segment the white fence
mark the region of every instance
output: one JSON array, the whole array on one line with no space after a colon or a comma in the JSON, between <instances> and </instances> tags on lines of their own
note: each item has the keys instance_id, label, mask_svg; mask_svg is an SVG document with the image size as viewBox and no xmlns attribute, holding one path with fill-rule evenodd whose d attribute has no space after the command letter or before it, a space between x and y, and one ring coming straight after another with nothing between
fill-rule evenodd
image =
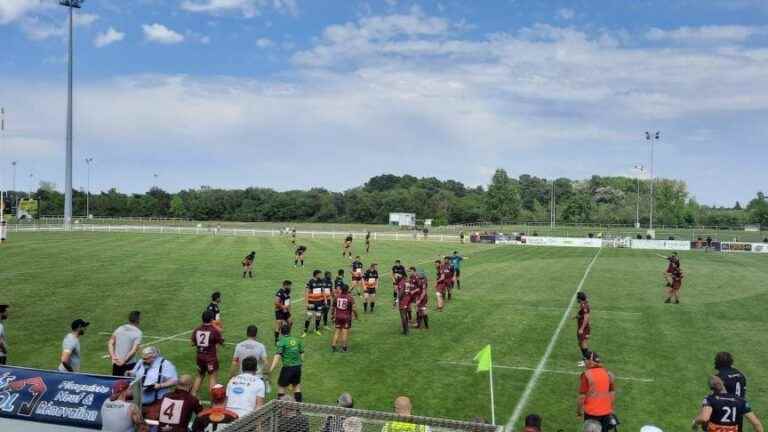
<instances>
[{"instance_id":1,"label":"white fence","mask_svg":"<svg viewBox=\"0 0 768 432\"><path fill-rule=\"evenodd\" d=\"M136 233L159 234L194 235L252 237L276 237L280 236L289 237L284 231L276 230L232 228L200 227L167 226L157 225L106 225L84 224L72 224L70 230L72 232ZM423 241L452 242L458 243L460 239L458 235L440 234L431 234L426 236L415 231L409 233L391 232L393 233L371 232L371 240L400 240ZM356 242L363 242L367 232L297 231L297 238L320 238L343 239L352 234ZM63 225L30 225L17 224L8 226L8 232L65 232Z\"/></svg>"}]
</instances>

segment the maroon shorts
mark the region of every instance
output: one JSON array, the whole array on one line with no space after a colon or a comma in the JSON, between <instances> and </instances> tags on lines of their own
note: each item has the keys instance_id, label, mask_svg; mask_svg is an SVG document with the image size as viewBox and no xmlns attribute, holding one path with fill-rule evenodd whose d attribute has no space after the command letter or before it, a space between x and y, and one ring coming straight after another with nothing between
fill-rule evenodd
<instances>
[{"instance_id":1,"label":"maroon shorts","mask_svg":"<svg viewBox=\"0 0 768 432\"><path fill-rule=\"evenodd\" d=\"M405 310L409 309L411 302L412 304L411 296L408 294L402 296L399 300L399 307L401 310Z\"/></svg>"},{"instance_id":2,"label":"maroon shorts","mask_svg":"<svg viewBox=\"0 0 768 432\"><path fill-rule=\"evenodd\" d=\"M339 316L335 317L335 328L338 329L350 329L351 327L351 317L344 317Z\"/></svg>"},{"instance_id":3,"label":"maroon shorts","mask_svg":"<svg viewBox=\"0 0 768 432\"><path fill-rule=\"evenodd\" d=\"M198 356L197 361L198 373L201 375L209 374L215 372L219 370L219 363L217 358L213 358L203 357Z\"/></svg>"},{"instance_id":4,"label":"maroon shorts","mask_svg":"<svg viewBox=\"0 0 768 432\"><path fill-rule=\"evenodd\" d=\"M587 341L589 339L591 331L591 327L587 327L582 334L579 334L577 330L577 338L579 342Z\"/></svg>"},{"instance_id":5,"label":"maroon shorts","mask_svg":"<svg viewBox=\"0 0 768 432\"><path fill-rule=\"evenodd\" d=\"M441 283L436 284L435 288L436 292L440 294L444 294L447 288L445 284L441 282Z\"/></svg>"}]
</instances>

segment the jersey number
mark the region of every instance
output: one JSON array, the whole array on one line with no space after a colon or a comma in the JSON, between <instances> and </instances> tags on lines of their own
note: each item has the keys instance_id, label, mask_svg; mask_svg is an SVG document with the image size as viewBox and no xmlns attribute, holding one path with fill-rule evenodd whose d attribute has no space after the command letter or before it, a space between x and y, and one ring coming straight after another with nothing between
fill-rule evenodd
<instances>
[{"instance_id":1,"label":"jersey number","mask_svg":"<svg viewBox=\"0 0 768 432\"><path fill-rule=\"evenodd\" d=\"M180 423L183 404L185 402L181 400L175 400L166 398L162 400L161 409L161 413L159 419L161 423L173 425L177 425Z\"/></svg>"},{"instance_id":2,"label":"jersey number","mask_svg":"<svg viewBox=\"0 0 768 432\"><path fill-rule=\"evenodd\" d=\"M210 334L210 332L206 331L198 331L196 334L197 347L202 347L204 348L209 346Z\"/></svg>"},{"instance_id":3,"label":"jersey number","mask_svg":"<svg viewBox=\"0 0 768 432\"><path fill-rule=\"evenodd\" d=\"M729 407L725 406L727 407L723 407L725 414L722 416L721 421L723 423L736 423L737 408L733 407Z\"/></svg>"},{"instance_id":4,"label":"jersey number","mask_svg":"<svg viewBox=\"0 0 768 432\"><path fill-rule=\"evenodd\" d=\"M338 298L336 304L337 308L341 310L346 310L348 305L348 299L342 298Z\"/></svg>"},{"instance_id":5,"label":"jersey number","mask_svg":"<svg viewBox=\"0 0 768 432\"><path fill-rule=\"evenodd\" d=\"M736 396L741 397L742 397L742 390L741 383L739 382L737 382L735 388L735 392Z\"/></svg>"}]
</instances>

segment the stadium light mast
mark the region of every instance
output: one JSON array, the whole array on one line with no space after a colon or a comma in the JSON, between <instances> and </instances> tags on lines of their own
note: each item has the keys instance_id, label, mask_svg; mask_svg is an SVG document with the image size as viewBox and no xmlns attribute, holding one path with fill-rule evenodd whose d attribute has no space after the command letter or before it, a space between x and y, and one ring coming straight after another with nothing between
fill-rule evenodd
<instances>
[{"instance_id":1,"label":"stadium light mast","mask_svg":"<svg viewBox=\"0 0 768 432\"><path fill-rule=\"evenodd\" d=\"M68 8L69 21L68 22L69 31L68 48L68 89L67 112L66 143L65 170L65 187L64 226L65 230L69 230L71 226L73 194L72 187L72 176L73 118L73 24L74 14L73 9L80 9L84 0L59 0L60 5Z\"/></svg>"},{"instance_id":2,"label":"stadium light mast","mask_svg":"<svg viewBox=\"0 0 768 432\"><path fill-rule=\"evenodd\" d=\"M639 171L639 174L637 178L637 187L636 210L636 221L635 225L636 229L640 229L640 220L639 216L640 202L640 183L641 179L644 175L645 169L644 165L640 164L634 165L634 169Z\"/></svg>"},{"instance_id":3,"label":"stadium light mast","mask_svg":"<svg viewBox=\"0 0 768 432\"><path fill-rule=\"evenodd\" d=\"M649 221L649 230L653 230L654 196L655 177L654 164L654 145L660 138L661 131L651 132L647 131L645 132L646 140L650 145L650 198Z\"/></svg>"},{"instance_id":4,"label":"stadium light mast","mask_svg":"<svg viewBox=\"0 0 768 432\"><path fill-rule=\"evenodd\" d=\"M86 218L90 218L90 198L91 176L91 165L93 161L92 157L88 158L84 158L87 165L87 183L86 206Z\"/></svg>"},{"instance_id":5,"label":"stadium light mast","mask_svg":"<svg viewBox=\"0 0 768 432\"><path fill-rule=\"evenodd\" d=\"M0 226L4 224L5 202L5 197L7 188L5 183L5 179L3 175L0 175ZM5 125L5 111L3 107L0 107L0 155L4 155L3 151L4 149ZM2 228L0 228L0 236L2 233ZM2 241L2 237L0 237L0 241Z\"/></svg>"},{"instance_id":6,"label":"stadium light mast","mask_svg":"<svg viewBox=\"0 0 768 432\"><path fill-rule=\"evenodd\" d=\"M550 228L555 228L556 214L555 181L553 178L552 183L551 191L550 208Z\"/></svg>"}]
</instances>

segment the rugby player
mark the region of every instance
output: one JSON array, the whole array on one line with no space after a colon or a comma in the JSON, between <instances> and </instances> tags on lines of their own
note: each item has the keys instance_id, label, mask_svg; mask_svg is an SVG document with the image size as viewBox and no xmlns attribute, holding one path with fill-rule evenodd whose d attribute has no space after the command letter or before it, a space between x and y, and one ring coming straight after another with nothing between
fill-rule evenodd
<instances>
[{"instance_id":1,"label":"rugby player","mask_svg":"<svg viewBox=\"0 0 768 432\"><path fill-rule=\"evenodd\" d=\"M252 271L253 265L255 258L255 250L249 253L251 254L246 255L242 262L243 272L242 278L245 279L247 274L249 278L252 278Z\"/></svg>"},{"instance_id":2,"label":"rugby player","mask_svg":"<svg viewBox=\"0 0 768 432\"><path fill-rule=\"evenodd\" d=\"M400 273L393 273L394 277L394 284L396 292L396 301L398 302L401 324L402 334L406 336L409 332L410 322L409 317L409 313L411 301L410 288L410 284L407 282L405 277Z\"/></svg>"},{"instance_id":3,"label":"rugby player","mask_svg":"<svg viewBox=\"0 0 768 432\"><path fill-rule=\"evenodd\" d=\"M461 272L460 267L462 262L466 257L459 255L458 251L454 251L452 256L450 258L451 264L454 270L454 281L456 285L457 289L461 290L460 278Z\"/></svg>"},{"instance_id":4,"label":"rugby player","mask_svg":"<svg viewBox=\"0 0 768 432\"><path fill-rule=\"evenodd\" d=\"M352 269L352 287L355 291L356 295L360 296L360 290L363 285L363 264L360 259L360 256L356 256L355 260L351 263Z\"/></svg>"},{"instance_id":5,"label":"rugby player","mask_svg":"<svg viewBox=\"0 0 768 432\"><path fill-rule=\"evenodd\" d=\"M370 251L371 232L369 231L366 232L365 241L366 253L367 255Z\"/></svg>"},{"instance_id":6,"label":"rugby player","mask_svg":"<svg viewBox=\"0 0 768 432\"><path fill-rule=\"evenodd\" d=\"M198 370L198 374L195 378L192 388L192 395L196 395L205 376L208 375L209 379L209 389L213 388L217 383L217 376L219 368L219 363L217 355L217 345L223 345L224 340L218 328L213 323L214 313L207 309L202 316L202 324L194 330L191 336L191 344L196 348L197 356L196 361Z\"/></svg>"},{"instance_id":7,"label":"rugby player","mask_svg":"<svg viewBox=\"0 0 768 432\"><path fill-rule=\"evenodd\" d=\"M399 274L401 278L405 278L406 274L406 268L402 265L400 260L396 260L391 270L391 277L393 285L393 309L398 306L398 288L397 284L398 279L395 277Z\"/></svg>"},{"instance_id":8,"label":"rugby player","mask_svg":"<svg viewBox=\"0 0 768 432\"><path fill-rule=\"evenodd\" d=\"M359 319L353 296L349 294L349 287L345 284L340 285L340 292L335 298L332 316L335 325L335 329L331 344L332 352L337 352L338 342L341 341L341 352L348 352L348 341L352 318Z\"/></svg>"},{"instance_id":9,"label":"rugby player","mask_svg":"<svg viewBox=\"0 0 768 432\"><path fill-rule=\"evenodd\" d=\"M161 400L158 420L160 426L159 430L166 432L186 432L193 415L202 412L203 408L198 399L189 392L192 386L192 378L188 375L181 375L173 391L165 395Z\"/></svg>"},{"instance_id":10,"label":"rugby player","mask_svg":"<svg viewBox=\"0 0 768 432\"><path fill-rule=\"evenodd\" d=\"M662 255L656 254L660 257L664 258L668 261L668 265L665 271L664 275L667 287L671 287L673 282L673 271L676 269L680 269L680 262L679 257L677 252L673 252L671 256L666 257Z\"/></svg>"},{"instance_id":11,"label":"rugby player","mask_svg":"<svg viewBox=\"0 0 768 432\"><path fill-rule=\"evenodd\" d=\"M352 258L351 249L353 240L353 236L350 232L347 237L345 239L343 244L342 257L347 257L347 255L350 259Z\"/></svg>"},{"instance_id":12,"label":"rugby player","mask_svg":"<svg viewBox=\"0 0 768 432\"><path fill-rule=\"evenodd\" d=\"M590 353L588 346L588 343L591 332L590 306L585 292L577 292L577 299L579 303L579 310L573 319L577 320L577 339L582 355L582 360L578 365L583 366Z\"/></svg>"},{"instance_id":13,"label":"rugby player","mask_svg":"<svg viewBox=\"0 0 768 432\"><path fill-rule=\"evenodd\" d=\"M411 286L411 301L416 305L417 313L417 328L422 328L422 324L425 329L429 329L427 312L428 296L427 290L428 284L426 275L418 273L415 267L409 267L409 282Z\"/></svg>"},{"instance_id":14,"label":"rugby player","mask_svg":"<svg viewBox=\"0 0 768 432\"><path fill-rule=\"evenodd\" d=\"M679 292L681 288L683 276L682 272L679 267L672 269L671 278L671 284L668 285L667 292L668 296L664 303L671 303L674 297L674 304L679 304Z\"/></svg>"},{"instance_id":15,"label":"rugby player","mask_svg":"<svg viewBox=\"0 0 768 432\"><path fill-rule=\"evenodd\" d=\"M211 303L208 305L206 310L210 311L213 315L213 319L212 324L217 327L218 331L223 331L223 324L221 318L221 309L222 297L221 293L217 291L211 295Z\"/></svg>"},{"instance_id":16,"label":"rugby player","mask_svg":"<svg viewBox=\"0 0 768 432\"><path fill-rule=\"evenodd\" d=\"M328 323L328 318L329 312L331 308L334 295L334 282L332 278L332 274L329 270L324 273L323 286L323 291L324 303L322 311L323 326L325 330L329 330Z\"/></svg>"},{"instance_id":17,"label":"rugby player","mask_svg":"<svg viewBox=\"0 0 768 432\"><path fill-rule=\"evenodd\" d=\"M733 358L730 352L718 352L715 357L714 364L718 376L724 383L727 393L743 398L746 397L747 380L744 374L733 366Z\"/></svg>"},{"instance_id":18,"label":"rugby player","mask_svg":"<svg viewBox=\"0 0 768 432\"><path fill-rule=\"evenodd\" d=\"M376 293L379 283L379 274L376 263L372 263L369 268L364 274L363 277L365 286L364 291L364 312L368 311L370 304L370 312L374 313Z\"/></svg>"},{"instance_id":19,"label":"rugby player","mask_svg":"<svg viewBox=\"0 0 768 432\"><path fill-rule=\"evenodd\" d=\"M337 275L334 281L334 295L338 295L340 292L341 285L345 284L344 280L345 276L345 273L343 269L339 269L337 273Z\"/></svg>"},{"instance_id":20,"label":"rugby player","mask_svg":"<svg viewBox=\"0 0 768 432\"><path fill-rule=\"evenodd\" d=\"M435 260L436 276L436 283L435 287L437 302L437 311L442 312L444 308L444 297L447 289L442 269L442 260Z\"/></svg>"},{"instance_id":21,"label":"rugby player","mask_svg":"<svg viewBox=\"0 0 768 432\"><path fill-rule=\"evenodd\" d=\"M296 267L300 264L303 269L304 266L304 260L307 250L306 246L300 245L299 245L295 251L295 254L294 267Z\"/></svg>"},{"instance_id":22,"label":"rugby player","mask_svg":"<svg viewBox=\"0 0 768 432\"><path fill-rule=\"evenodd\" d=\"M315 324L315 334L321 336L320 327L322 311L325 303L323 291L324 289L323 272L316 269L313 273L313 278L308 281L306 285L304 298L306 311L306 317L304 325L304 331L301 337L306 337L309 330L311 320L314 318Z\"/></svg>"},{"instance_id":23,"label":"rugby player","mask_svg":"<svg viewBox=\"0 0 768 432\"><path fill-rule=\"evenodd\" d=\"M274 335L275 343L277 346L280 334L280 329L284 326L292 327L291 312L291 292L292 282L289 280L284 280L281 288L277 291L274 304L275 310L275 328Z\"/></svg>"},{"instance_id":24,"label":"rugby player","mask_svg":"<svg viewBox=\"0 0 768 432\"><path fill-rule=\"evenodd\" d=\"M441 267L441 271L445 286L446 286L447 300L452 300L452 291L454 284L454 278L455 272L453 267L451 263L451 258L447 256L443 260Z\"/></svg>"},{"instance_id":25,"label":"rugby player","mask_svg":"<svg viewBox=\"0 0 768 432\"><path fill-rule=\"evenodd\" d=\"M752 426L753 430L757 432L764 432L763 426L760 420L751 409L751 405L744 399L728 393L722 380L717 375L709 378L709 388L713 392L704 399L698 416L693 421L691 429L695 430L699 428L708 432L741 432L743 428L743 419L746 418Z\"/></svg>"}]
</instances>

